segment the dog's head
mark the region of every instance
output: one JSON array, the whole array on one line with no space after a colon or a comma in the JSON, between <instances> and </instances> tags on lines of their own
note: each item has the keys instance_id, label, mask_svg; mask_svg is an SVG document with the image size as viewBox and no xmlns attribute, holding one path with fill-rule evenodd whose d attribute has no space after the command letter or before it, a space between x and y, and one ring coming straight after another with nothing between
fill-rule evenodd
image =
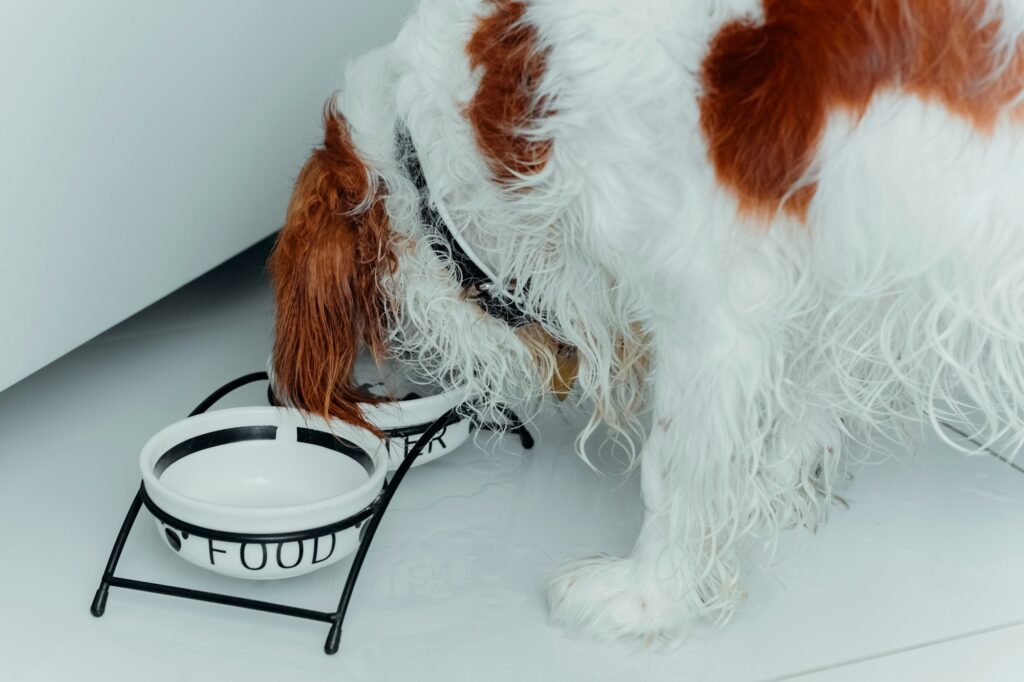
<instances>
[{"instance_id":1,"label":"dog's head","mask_svg":"<svg viewBox=\"0 0 1024 682\"><path fill-rule=\"evenodd\" d=\"M269 264L278 306L273 361L277 397L285 403L321 415L372 428L363 418L360 405L380 400L354 385L353 370L359 350L364 347L380 359L386 352L388 305L382 281L397 268L388 216L377 177L360 157L351 140L347 121L329 105L324 113L324 145L314 151L299 174L282 229Z\"/></svg>"},{"instance_id":2,"label":"dog's head","mask_svg":"<svg viewBox=\"0 0 1024 682\"><path fill-rule=\"evenodd\" d=\"M525 4L502 1L483 17L465 49L467 64L479 78L477 90L463 110L473 136L462 137L462 126L448 132L442 152L427 143L421 151L400 134L412 116L396 114L392 89L398 68L413 68L406 59L389 60L397 47L364 56L348 71L344 100L352 127L331 103L325 114L325 139L301 171L270 266L278 305L274 356L275 390L283 402L316 414L368 427L361 406L380 400L360 389L352 375L357 355L366 348L380 360L391 354L406 360L426 382L464 390L474 402L531 397L549 388L560 346L538 323L513 324L479 305L480 287L469 285L459 274L466 270L440 241L432 219L423 215L422 197L429 196L434 204L453 204L418 184L407 159L421 159L419 152L453 155L432 164L437 187L456 185L442 174L460 154L479 154L487 172L472 180L486 186L473 188L456 211L473 223L482 204L494 215L507 213L494 188L517 188L523 178L545 167L553 144L522 132L549 113L544 99L535 92L545 61L534 30L524 20ZM495 279L526 281L520 268L509 267Z\"/></svg>"}]
</instances>

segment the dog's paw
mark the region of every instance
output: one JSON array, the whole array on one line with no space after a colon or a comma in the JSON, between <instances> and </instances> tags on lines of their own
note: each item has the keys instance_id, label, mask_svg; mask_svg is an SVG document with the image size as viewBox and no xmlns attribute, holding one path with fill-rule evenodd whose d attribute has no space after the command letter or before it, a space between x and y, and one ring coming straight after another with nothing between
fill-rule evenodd
<instances>
[{"instance_id":1,"label":"dog's paw","mask_svg":"<svg viewBox=\"0 0 1024 682\"><path fill-rule=\"evenodd\" d=\"M675 645L686 639L697 619L695 608L682 597L673 597L663 584L643 580L630 559L621 559L604 556L577 561L564 566L549 587L549 607L552 620L569 631L604 639L634 640L644 645Z\"/></svg>"}]
</instances>

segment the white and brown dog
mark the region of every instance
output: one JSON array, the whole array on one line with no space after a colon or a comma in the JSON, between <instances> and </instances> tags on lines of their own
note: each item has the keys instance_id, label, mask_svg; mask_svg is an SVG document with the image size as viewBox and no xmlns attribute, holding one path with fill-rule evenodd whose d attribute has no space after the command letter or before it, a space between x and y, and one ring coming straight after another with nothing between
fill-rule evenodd
<instances>
[{"instance_id":1,"label":"white and brown dog","mask_svg":"<svg viewBox=\"0 0 1024 682\"><path fill-rule=\"evenodd\" d=\"M359 347L401 358L444 385L462 385L485 404L537 398L577 365L578 397L593 405L593 420L580 442L601 422L638 447L646 519L630 557L589 559L567 566L551 585L553 618L570 628L601 636L675 639L700 617L724 618L742 596L737 553L744 539L821 520L844 462L844 441L915 433L968 412L985 441L1024 435L1024 0L424 0L393 44L362 57L349 69L345 91L327 106L325 142L302 170L272 262L278 307L275 367L279 391L295 406L359 423L362 395L349 376Z\"/></svg>"}]
</instances>

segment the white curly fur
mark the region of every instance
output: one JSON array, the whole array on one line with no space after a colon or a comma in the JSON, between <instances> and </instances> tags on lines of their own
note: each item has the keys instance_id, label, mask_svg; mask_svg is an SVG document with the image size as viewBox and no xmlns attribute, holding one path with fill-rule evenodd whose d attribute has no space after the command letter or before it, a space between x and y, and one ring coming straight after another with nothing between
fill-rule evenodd
<instances>
[{"instance_id":1,"label":"white curly fur","mask_svg":"<svg viewBox=\"0 0 1024 682\"><path fill-rule=\"evenodd\" d=\"M725 21L761 13L756 0L531 0L527 14L549 56L540 89L555 111L528 133L555 142L546 167L504 190L491 180L462 109L477 88L464 51L477 17L489 11L483 0L424 0L396 41L354 63L337 105L352 125L354 141L387 193L400 264L396 276L384 284L395 303L394 351L440 383L463 385L484 403L541 400L554 367L553 354L467 302L451 273L429 247L414 188L404 172L395 132L400 119L410 131L435 200L445 206L453 224L504 281L531 282L516 292L554 338L579 350L579 399L594 404L593 428L603 420L638 448L646 518L630 558L594 558L567 567L551 584L552 617L568 627L596 635L675 641L701 616L725 620L741 597L738 551L744 540L822 521L845 469L845 442L862 439L877 451L905 443L945 419L971 422L980 441L1024 443L1024 215L1022 127L1006 119L985 136L937 104L896 93L878 94L863 117L832 116L812 170L803 181L818 184L805 226L780 213L767 231L743 223L733 196L716 183L698 123L699 67L710 37ZM1024 26L1024 0L989 0L989 12L1001 18L1007 46L1015 44Z\"/></svg>"}]
</instances>

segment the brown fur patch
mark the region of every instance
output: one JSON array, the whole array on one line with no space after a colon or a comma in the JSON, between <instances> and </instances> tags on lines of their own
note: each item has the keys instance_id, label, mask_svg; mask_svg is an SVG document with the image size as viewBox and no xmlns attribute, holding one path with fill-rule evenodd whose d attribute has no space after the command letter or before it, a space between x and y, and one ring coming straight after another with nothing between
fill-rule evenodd
<instances>
[{"instance_id":1,"label":"brown fur patch","mask_svg":"<svg viewBox=\"0 0 1024 682\"><path fill-rule=\"evenodd\" d=\"M559 401L564 401L575 386L578 377L579 365L579 355L575 348L560 346L557 354L555 370L552 379L550 390Z\"/></svg>"},{"instance_id":2,"label":"brown fur patch","mask_svg":"<svg viewBox=\"0 0 1024 682\"><path fill-rule=\"evenodd\" d=\"M765 23L738 21L726 25L713 40L703 66L704 95L701 100L701 123L719 180L739 195L741 211L769 216L781 206L798 217L804 217L816 190L813 184L792 192L811 164L830 112L840 107L862 116L875 92L893 88L937 102L987 132L1024 86L1024 54L1019 43L1011 56L998 54L999 22L985 18L986 3L979 0L763 0Z\"/></svg>"},{"instance_id":3,"label":"brown fur patch","mask_svg":"<svg viewBox=\"0 0 1024 682\"><path fill-rule=\"evenodd\" d=\"M553 394L560 401L564 401L576 383L579 359L576 349L561 343L554 338L539 324L534 323L517 329L516 334L519 339L529 350L535 362L541 382L545 386L546 392Z\"/></svg>"},{"instance_id":4,"label":"brown fur patch","mask_svg":"<svg viewBox=\"0 0 1024 682\"><path fill-rule=\"evenodd\" d=\"M380 285L382 278L398 266L390 244L391 234L384 203L371 184L371 172L353 146L346 121L328 107L324 115L325 145L315 150L298 176L287 214L270 262L277 306L276 337L273 354L276 393L284 402L328 418L336 418L377 431L365 421L359 404L380 401L353 385L352 374L359 348L366 347L379 359L386 353L386 303Z\"/></svg>"},{"instance_id":5,"label":"brown fur patch","mask_svg":"<svg viewBox=\"0 0 1024 682\"><path fill-rule=\"evenodd\" d=\"M512 183L518 177L542 170L551 153L552 141L531 137L527 131L531 123L551 113L537 93L538 84L546 69L546 53L539 49L536 28L524 20L526 3L515 0L489 0L495 11L481 19L466 48L472 69L482 71L479 86L465 113L474 130L477 146L486 159L495 178L503 183Z\"/></svg>"}]
</instances>

